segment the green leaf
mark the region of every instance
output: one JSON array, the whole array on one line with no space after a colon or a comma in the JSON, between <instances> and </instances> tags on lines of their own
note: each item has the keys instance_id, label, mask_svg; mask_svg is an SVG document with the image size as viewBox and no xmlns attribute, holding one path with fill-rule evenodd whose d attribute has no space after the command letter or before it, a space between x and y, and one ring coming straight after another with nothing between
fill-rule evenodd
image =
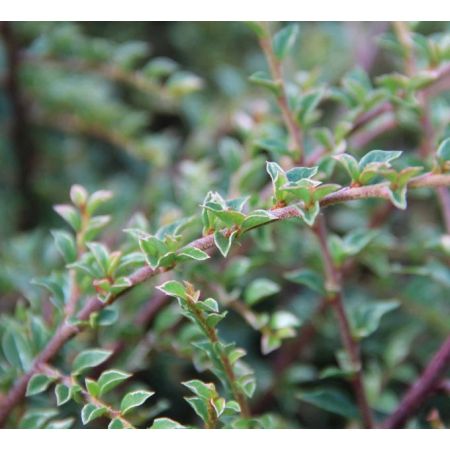
<instances>
[{"instance_id":1,"label":"green leaf","mask_svg":"<svg viewBox=\"0 0 450 450\"><path fill-rule=\"evenodd\" d=\"M54 210L77 232L81 230L81 217L78 211L73 206L64 204L65 205L55 205Z\"/></svg>"},{"instance_id":2,"label":"green leaf","mask_svg":"<svg viewBox=\"0 0 450 450\"><path fill-rule=\"evenodd\" d=\"M252 281L247 287L245 291L244 298L246 303L250 305L254 305L263 299L271 296L279 292L280 292L280 286L276 283L269 279L263 278L259 278Z\"/></svg>"},{"instance_id":3,"label":"green leaf","mask_svg":"<svg viewBox=\"0 0 450 450\"><path fill-rule=\"evenodd\" d=\"M407 206L407 200L406 196L407 192L407 188L408 187L404 186L396 189L389 188L388 191L389 197L394 206L395 206L400 209L405 210Z\"/></svg>"},{"instance_id":4,"label":"green leaf","mask_svg":"<svg viewBox=\"0 0 450 450\"><path fill-rule=\"evenodd\" d=\"M318 215L320 211L320 207L319 202L315 201L312 205L308 205L307 207L303 208L298 208L300 215L307 225L311 227L313 226Z\"/></svg>"},{"instance_id":5,"label":"green leaf","mask_svg":"<svg viewBox=\"0 0 450 450\"><path fill-rule=\"evenodd\" d=\"M318 171L318 166L313 166L315 167L295 167L291 169L286 172L286 176L289 183L295 183L304 179L309 179L316 175Z\"/></svg>"},{"instance_id":6,"label":"green leaf","mask_svg":"<svg viewBox=\"0 0 450 450\"><path fill-rule=\"evenodd\" d=\"M389 312L390 312L399 306L399 301L384 301L386 302L361 303L354 306L349 311L349 317L351 325L352 333L354 336L360 339L367 337L376 331L378 328L382 317Z\"/></svg>"},{"instance_id":7,"label":"green leaf","mask_svg":"<svg viewBox=\"0 0 450 450\"><path fill-rule=\"evenodd\" d=\"M304 392L300 392L297 396L300 400L313 405L319 408L332 413L337 414L350 419L354 419L358 417L358 412L356 408L346 395L336 389L328 388L329 389L322 388L319 388Z\"/></svg>"},{"instance_id":8,"label":"green leaf","mask_svg":"<svg viewBox=\"0 0 450 450\"><path fill-rule=\"evenodd\" d=\"M332 157L342 164L349 174L353 182L357 182L359 178L360 173L360 169L359 168L358 163L354 157L348 154L344 153L345 154L336 155Z\"/></svg>"},{"instance_id":9,"label":"green leaf","mask_svg":"<svg viewBox=\"0 0 450 450\"><path fill-rule=\"evenodd\" d=\"M194 394L203 399L208 400L216 396L216 390L214 384L210 383L205 383L199 380L191 380L186 382L182 382L182 384L192 391Z\"/></svg>"},{"instance_id":10,"label":"green leaf","mask_svg":"<svg viewBox=\"0 0 450 450\"><path fill-rule=\"evenodd\" d=\"M73 204L79 208L83 208L86 204L88 196L88 194L86 190L83 186L76 184L71 187L70 192L70 197Z\"/></svg>"},{"instance_id":11,"label":"green leaf","mask_svg":"<svg viewBox=\"0 0 450 450\"><path fill-rule=\"evenodd\" d=\"M262 210L256 210L246 216L244 220L241 225L241 232L243 232L259 226L271 221L278 219L276 216L268 211Z\"/></svg>"},{"instance_id":12,"label":"green leaf","mask_svg":"<svg viewBox=\"0 0 450 450\"><path fill-rule=\"evenodd\" d=\"M116 417L117 418L112 419L109 424L108 427L108 429L122 429L126 428L125 424L121 419Z\"/></svg>"},{"instance_id":13,"label":"green leaf","mask_svg":"<svg viewBox=\"0 0 450 450\"><path fill-rule=\"evenodd\" d=\"M109 271L109 255L108 251L104 245L100 243L94 242L90 242L86 244L102 271L103 275L107 275Z\"/></svg>"},{"instance_id":14,"label":"green leaf","mask_svg":"<svg viewBox=\"0 0 450 450\"><path fill-rule=\"evenodd\" d=\"M63 384L57 384L55 387L55 394L58 407L66 403L71 399L72 395L71 389L67 386Z\"/></svg>"},{"instance_id":15,"label":"green leaf","mask_svg":"<svg viewBox=\"0 0 450 450\"><path fill-rule=\"evenodd\" d=\"M183 429L187 428L185 427L179 423L169 418L164 417L155 419L151 427L149 428L154 429Z\"/></svg>"},{"instance_id":16,"label":"green leaf","mask_svg":"<svg viewBox=\"0 0 450 450\"><path fill-rule=\"evenodd\" d=\"M90 422L102 416L107 412L107 408L103 406L97 406L91 403L87 403L82 409L81 414L81 418L83 425L85 425Z\"/></svg>"},{"instance_id":17,"label":"green leaf","mask_svg":"<svg viewBox=\"0 0 450 450\"><path fill-rule=\"evenodd\" d=\"M185 259L192 259L200 261L208 259L210 257L207 253L200 249L193 247L187 247L179 252L177 255L177 259L179 257L185 257Z\"/></svg>"},{"instance_id":18,"label":"green leaf","mask_svg":"<svg viewBox=\"0 0 450 450\"><path fill-rule=\"evenodd\" d=\"M437 151L437 158L440 166L445 170L450 170L450 137L441 142Z\"/></svg>"},{"instance_id":19,"label":"green leaf","mask_svg":"<svg viewBox=\"0 0 450 450\"><path fill-rule=\"evenodd\" d=\"M324 90L319 90L302 95L300 99L298 116L299 120L303 127L308 126L312 120L313 114L315 110L319 104L324 94Z\"/></svg>"},{"instance_id":20,"label":"green leaf","mask_svg":"<svg viewBox=\"0 0 450 450\"><path fill-rule=\"evenodd\" d=\"M149 236L144 239L139 239L139 245L141 249L144 253L148 264L149 264L152 269L156 269L160 262L161 257L165 255L168 251L166 244L161 240L154 236Z\"/></svg>"},{"instance_id":21,"label":"green leaf","mask_svg":"<svg viewBox=\"0 0 450 450\"><path fill-rule=\"evenodd\" d=\"M27 397L35 395L45 391L54 380L56 378L48 376L44 374L34 374L30 379L27 386L26 393Z\"/></svg>"},{"instance_id":22,"label":"green leaf","mask_svg":"<svg viewBox=\"0 0 450 450\"><path fill-rule=\"evenodd\" d=\"M173 280L172 281L168 281L163 284L164 285L157 286L157 290L158 289L167 295L177 297L184 299L186 299L186 290L184 286L180 282Z\"/></svg>"},{"instance_id":23,"label":"green leaf","mask_svg":"<svg viewBox=\"0 0 450 450\"><path fill-rule=\"evenodd\" d=\"M60 230L52 230L51 232L55 241L56 247L63 257L66 263L71 263L77 260L77 250L75 241L72 235L66 231Z\"/></svg>"},{"instance_id":24,"label":"green leaf","mask_svg":"<svg viewBox=\"0 0 450 450\"><path fill-rule=\"evenodd\" d=\"M151 391L140 390L136 390L138 391L131 392L125 395L122 400L120 406L120 410L122 415L126 415L130 411L135 408L143 404L149 398L155 394Z\"/></svg>"},{"instance_id":25,"label":"green leaf","mask_svg":"<svg viewBox=\"0 0 450 450\"><path fill-rule=\"evenodd\" d=\"M271 79L266 73L262 71L258 71L253 74L249 77L249 81L254 84L269 90L275 95L279 95L281 87L280 83L278 83Z\"/></svg>"},{"instance_id":26,"label":"green leaf","mask_svg":"<svg viewBox=\"0 0 450 450\"><path fill-rule=\"evenodd\" d=\"M178 65L176 62L169 58L165 57L158 57L153 59L147 64L146 64L142 70L144 74L152 78L158 79L159 78L166 77L170 75L177 69Z\"/></svg>"},{"instance_id":27,"label":"green leaf","mask_svg":"<svg viewBox=\"0 0 450 450\"><path fill-rule=\"evenodd\" d=\"M69 417L69 418L58 420L53 420L48 423L45 427L47 429L67 429L71 428L75 420L74 418Z\"/></svg>"},{"instance_id":28,"label":"green leaf","mask_svg":"<svg viewBox=\"0 0 450 450\"><path fill-rule=\"evenodd\" d=\"M108 359L112 352L107 350L97 349L90 349L80 352L75 358L72 365L72 370L74 374L79 374L90 368L95 367L101 364Z\"/></svg>"},{"instance_id":29,"label":"green leaf","mask_svg":"<svg viewBox=\"0 0 450 450\"><path fill-rule=\"evenodd\" d=\"M120 384L132 376L132 374L125 372L112 369L114 370L108 370L103 372L100 376L97 381L99 388L99 392L100 396L101 396L113 389Z\"/></svg>"},{"instance_id":30,"label":"green leaf","mask_svg":"<svg viewBox=\"0 0 450 450\"><path fill-rule=\"evenodd\" d=\"M30 346L26 339L20 330L12 327L4 331L2 338L2 350L8 362L14 367L27 371L31 368L33 359L32 351Z\"/></svg>"},{"instance_id":31,"label":"green leaf","mask_svg":"<svg viewBox=\"0 0 450 450\"><path fill-rule=\"evenodd\" d=\"M312 270L306 269L299 269L301 270L286 273L285 278L295 283L302 284L308 287L312 290L322 295L326 294L325 293L324 282L323 276L316 272Z\"/></svg>"},{"instance_id":32,"label":"green leaf","mask_svg":"<svg viewBox=\"0 0 450 450\"><path fill-rule=\"evenodd\" d=\"M291 313L287 311L276 311L272 316L270 322L270 327L274 330L280 330L285 328L296 327L300 326L301 322L298 317Z\"/></svg>"},{"instance_id":33,"label":"green leaf","mask_svg":"<svg viewBox=\"0 0 450 450\"><path fill-rule=\"evenodd\" d=\"M98 384L94 380L87 378L86 377L85 382L86 388L88 392L91 396L95 398L99 396L99 388Z\"/></svg>"},{"instance_id":34,"label":"green leaf","mask_svg":"<svg viewBox=\"0 0 450 450\"><path fill-rule=\"evenodd\" d=\"M203 88L204 84L202 79L196 75L192 73L184 71L179 71L172 74L166 84L166 89L167 87L169 93L175 97L179 97L187 95L197 91Z\"/></svg>"},{"instance_id":35,"label":"green leaf","mask_svg":"<svg viewBox=\"0 0 450 450\"><path fill-rule=\"evenodd\" d=\"M205 404L204 400L201 399L196 397L185 397L185 399L190 405L194 410L197 415L202 419L204 423L208 423L209 418L207 406Z\"/></svg>"},{"instance_id":36,"label":"green leaf","mask_svg":"<svg viewBox=\"0 0 450 450\"><path fill-rule=\"evenodd\" d=\"M276 334L269 333L265 333L262 335L261 342L261 350L262 354L266 355L279 348L282 344L282 339L275 335Z\"/></svg>"},{"instance_id":37,"label":"green leaf","mask_svg":"<svg viewBox=\"0 0 450 450\"><path fill-rule=\"evenodd\" d=\"M299 33L299 28L298 24L291 24L279 30L274 36L273 39L273 50L276 56L281 61L293 47Z\"/></svg>"},{"instance_id":38,"label":"green leaf","mask_svg":"<svg viewBox=\"0 0 450 450\"><path fill-rule=\"evenodd\" d=\"M32 409L27 411L22 418L19 423L18 428L25 429L36 429L43 428L47 422L58 414L58 410L53 408L49 409Z\"/></svg>"},{"instance_id":39,"label":"green leaf","mask_svg":"<svg viewBox=\"0 0 450 450\"><path fill-rule=\"evenodd\" d=\"M402 151L392 151L376 150L372 150L364 156L361 159L359 163L359 169L361 172L366 169L373 165L378 166L383 165L389 167L389 163L393 160L401 156Z\"/></svg>"},{"instance_id":40,"label":"green leaf","mask_svg":"<svg viewBox=\"0 0 450 450\"><path fill-rule=\"evenodd\" d=\"M228 254L230 250L232 244L238 232L238 230L234 230L229 236L226 236L219 230L214 233L214 242L216 246L225 258Z\"/></svg>"}]
</instances>

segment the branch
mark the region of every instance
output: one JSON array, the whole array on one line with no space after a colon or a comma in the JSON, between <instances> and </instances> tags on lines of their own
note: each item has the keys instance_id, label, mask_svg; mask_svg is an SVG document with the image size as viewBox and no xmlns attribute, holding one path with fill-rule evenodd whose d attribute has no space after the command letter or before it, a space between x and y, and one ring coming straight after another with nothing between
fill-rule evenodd
<instances>
[{"instance_id":1,"label":"branch","mask_svg":"<svg viewBox=\"0 0 450 450\"><path fill-rule=\"evenodd\" d=\"M272 44L270 36L264 36L258 40L267 60L273 81L279 85L279 93L277 96L277 102L282 114L282 116L294 147L293 150L296 154L294 160L298 160L301 164L303 160L304 147L303 142L303 134L291 110L290 111L285 85L282 74L281 62L277 59L273 51Z\"/></svg>"},{"instance_id":2,"label":"branch","mask_svg":"<svg viewBox=\"0 0 450 450\"><path fill-rule=\"evenodd\" d=\"M354 371L352 374L351 379L356 399L365 428L374 428L374 422L369 404L366 395L363 380L362 362L361 361L359 343L352 335L349 321L344 306L342 297L341 272L334 264L328 247L327 236L327 232L323 215L319 215L313 230L317 237L320 247L324 265L325 279L325 287L330 293L328 301L335 313L338 320L342 343L351 360Z\"/></svg>"},{"instance_id":3,"label":"branch","mask_svg":"<svg viewBox=\"0 0 450 450\"><path fill-rule=\"evenodd\" d=\"M431 360L421 376L409 390L394 413L386 420L382 427L385 428L400 428L405 425L407 421L417 410L428 396L436 387L439 381L442 379L450 365L450 335Z\"/></svg>"},{"instance_id":4,"label":"branch","mask_svg":"<svg viewBox=\"0 0 450 450\"><path fill-rule=\"evenodd\" d=\"M22 376L3 401L0 408L0 427L4 424L11 410L21 401L24 396L28 382L32 375L36 373L40 364L44 364L50 361L59 351L66 342L81 331L83 327L73 325L65 322L59 326L54 335L45 348L36 358L30 371ZM170 270L162 268L153 269L149 266L144 266L129 276L132 285L115 296L111 296L108 302L103 303L95 297L91 298L77 315L78 320L87 321L92 313L99 311L111 304L128 292L134 287L155 276ZM365 198L377 198L388 199L388 182L373 185L360 187L347 187L328 195L321 200L320 206L325 207L333 204ZM412 179L408 185L409 188L431 187L450 186L450 174L433 174L429 173ZM270 211L276 218L266 224L295 217L300 217L298 206L292 205L272 210ZM214 238L212 234L195 240L185 246L206 250L214 247Z\"/></svg>"}]
</instances>

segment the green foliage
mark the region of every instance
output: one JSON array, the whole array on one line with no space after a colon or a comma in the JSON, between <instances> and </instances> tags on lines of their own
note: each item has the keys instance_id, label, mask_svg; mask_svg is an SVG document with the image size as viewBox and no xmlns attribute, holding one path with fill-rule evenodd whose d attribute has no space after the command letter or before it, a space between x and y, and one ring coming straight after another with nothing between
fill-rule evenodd
<instances>
[{"instance_id":1,"label":"green foliage","mask_svg":"<svg viewBox=\"0 0 450 450\"><path fill-rule=\"evenodd\" d=\"M387 24L382 34L374 24L342 23L182 23L19 23L3 23L0 41L0 117L6 125L0 134L0 209L5 219L0 224L0 423L14 428L147 428L156 429L209 428L340 428L384 426L396 413L409 386L416 385L434 353L449 334L449 259L448 200L450 145L448 120L449 28L447 23ZM401 426L428 428L437 424L428 420L431 410L446 427L450 413L443 390L435 385L424 403L420 399Z\"/></svg>"}]
</instances>

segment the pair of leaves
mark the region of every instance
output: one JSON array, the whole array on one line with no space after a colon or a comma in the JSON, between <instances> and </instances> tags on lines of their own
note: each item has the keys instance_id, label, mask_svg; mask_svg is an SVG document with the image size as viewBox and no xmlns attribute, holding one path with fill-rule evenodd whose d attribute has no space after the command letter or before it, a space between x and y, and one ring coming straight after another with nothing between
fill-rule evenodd
<instances>
[{"instance_id":1,"label":"pair of leaves","mask_svg":"<svg viewBox=\"0 0 450 450\"><path fill-rule=\"evenodd\" d=\"M399 157L403 153L400 151L394 151L372 150L360 159L359 164L354 157L346 153L334 156L334 158L342 164L349 174L354 185L363 185L367 184L375 178L377 174L379 174L381 169L390 167L390 162Z\"/></svg>"}]
</instances>

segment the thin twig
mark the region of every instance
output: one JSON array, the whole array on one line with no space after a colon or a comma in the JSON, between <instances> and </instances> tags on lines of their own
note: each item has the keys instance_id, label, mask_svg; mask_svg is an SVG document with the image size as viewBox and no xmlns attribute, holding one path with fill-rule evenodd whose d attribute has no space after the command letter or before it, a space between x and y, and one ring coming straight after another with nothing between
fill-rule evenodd
<instances>
[{"instance_id":1,"label":"thin twig","mask_svg":"<svg viewBox=\"0 0 450 450\"><path fill-rule=\"evenodd\" d=\"M293 159L302 163L304 151L303 138L302 130L297 122L293 113L290 108L286 91L285 83L283 78L281 64L275 55L272 46L271 38L267 29L267 32L265 36L260 38L259 41L261 47L265 55L273 81L279 86L279 93L277 96L278 105L281 111L284 122L289 133L292 144L292 150L295 155Z\"/></svg>"},{"instance_id":2,"label":"thin twig","mask_svg":"<svg viewBox=\"0 0 450 450\"><path fill-rule=\"evenodd\" d=\"M320 215L313 230L317 237L319 244L324 265L325 279L326 287L330 294L328 300L336 315L338 320L342 343L351 360L354 371L352 374L351 379L356 399L365 428L374 428L374 422L368 401L366 395L363 380L362 364L360 354L359 344L352 335L350 325L343 303L340 271L334 264L328 247L327 236L327 232L323 215Z\"/></svg>"},{"instance_id":3,"label":"thin twig","mask_svg":"<svg viewBox=\"0 0 450 450\"><path fill-rule=\"evenodd\" d=\"M383 423L383 428L400 428L404 426L408 420L417 410L428 396L436 387L445 374L449 367L450 363L450 335L433 357L425 369L421 376L408 391L393 414Z\"/></svg>"}]
</instances>

